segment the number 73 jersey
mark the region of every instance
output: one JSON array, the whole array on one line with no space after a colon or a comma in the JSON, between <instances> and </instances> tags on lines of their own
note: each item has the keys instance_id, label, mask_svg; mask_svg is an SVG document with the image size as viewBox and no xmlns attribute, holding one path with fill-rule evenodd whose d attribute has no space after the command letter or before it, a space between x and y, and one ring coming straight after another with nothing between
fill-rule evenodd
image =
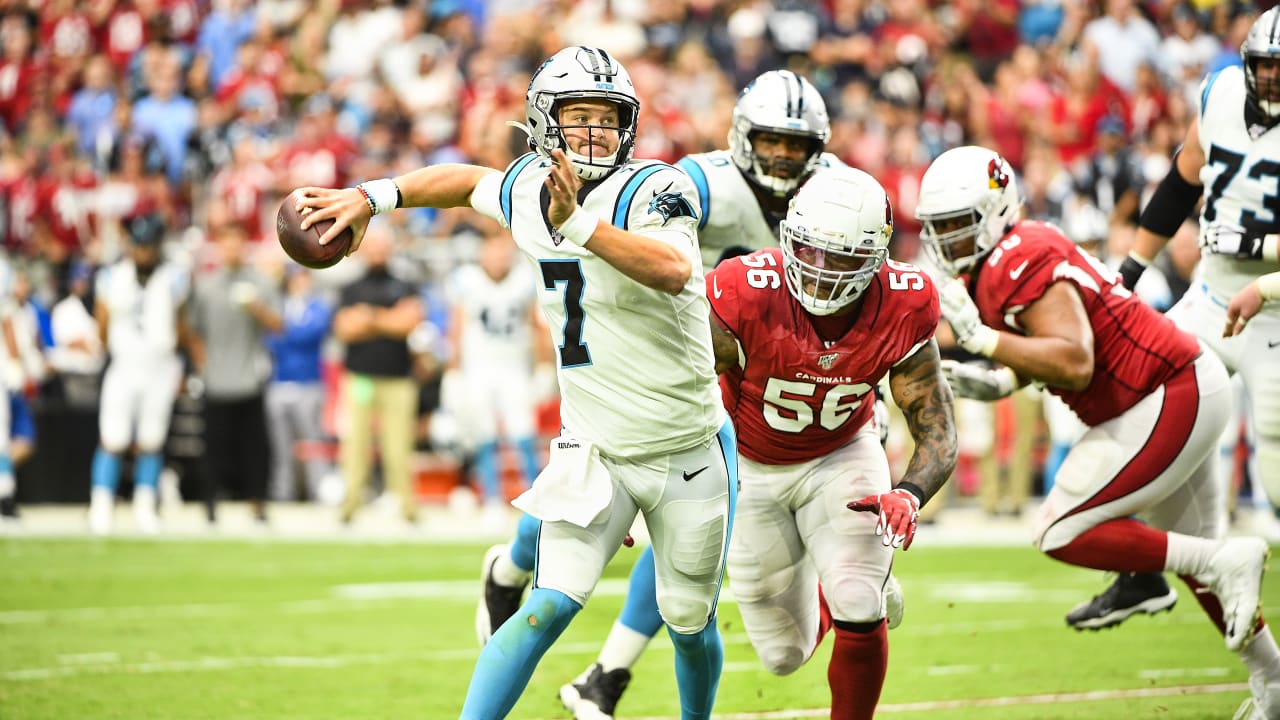
<instances>
[{"instance_id":1,"label":"number 73 jersey","mask_svg":"<svg viewBox=\"0 0 1280 720\"><path fill-rule=\"evenodd\" d=\"M914 266L888 260L865 290L849 329L834 342L824 341L814 326L815 319L794 299L786 286L781 249L773 248L723 262L707 276L707 295L719 323L738 339L739 363L721 376L725 402L737 429L740 453L751 460L767 464L795 464L819 458L848 443L873 414L874 388L890 368L931 340L941 316L937 290L925 273Z\"/></svg>"}]
</instances>

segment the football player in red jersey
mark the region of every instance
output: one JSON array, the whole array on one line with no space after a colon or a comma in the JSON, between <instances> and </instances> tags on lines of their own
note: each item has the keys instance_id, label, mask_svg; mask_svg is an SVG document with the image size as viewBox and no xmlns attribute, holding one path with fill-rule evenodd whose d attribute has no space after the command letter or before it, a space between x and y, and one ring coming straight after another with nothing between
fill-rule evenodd
<instances>
[{"instance_id":1,"label":"football player in red jersey","mask_svg":"<svg viewBox=\"0 0 1280 720\"><path fill-rule=\"evenodd\" d=\"M1267 550L1264 540L1248 537L1224 539L1224 498L1214 470L1216 442L1232 412L1227 372L1213 353L1203 352L1198 341L1132 295L1113 272L1079 249L1053 225L1020 220L1021 204L1010 165L993 150L970 146L949 150L934 161L923 179L917 214L923 225L924 247L943 270L956 277L940 290L942 311L961 346L1003 365L996 370L944 361L944 370L956 394L990 401L1004 396L1023 383L1040 382L1067 404L1089 428L1069 452L1035 522L1034 544L1049 556L1072 565L1119 572L1174 572L1179 574L1250 671L1255 689L1280 682L1280 652L1260 616L1259 597ZM1259 717L1277 717L1280 706Z\"/></svg>"},{"instance_id":2,"label":"football player in red jersey","mask_svg":"<svg viewBox=\"0 0 1280 720\"><path fill-rule=\"evenodd\" d=\"M888 642L884 594L894 547L911 545L918 508L941 487L954 469L957 450L950 390L940 375L940 360L933 336L940 314L935 286L922 270L886 259L893 217L884 189L865 172L845 167L819 169L798 191L780 225L781 245L722 262L705 279L713 318L712 335L724 399L738 433L740 491L727 567L749 639L765 667L773 674L789 675L809 659L826 633L834 628L835 643L828 669L832 719L872 719L887 670ZM873 418L874 387L887 372L895 400L903 410L917 447L904 476L895 488ZM560 692L579 720L609 718L621 689L604 678L583 677ZM644 596L635 583L653 556L646 551L633 571L629 602ZM608 692L588 705L564 695L571 692ZM655 627L661 627L655 600L649 599ZM599 662L588 672L603 673ZM873 513L851 513L845 506Z\"/></svg>"}]
</instances>

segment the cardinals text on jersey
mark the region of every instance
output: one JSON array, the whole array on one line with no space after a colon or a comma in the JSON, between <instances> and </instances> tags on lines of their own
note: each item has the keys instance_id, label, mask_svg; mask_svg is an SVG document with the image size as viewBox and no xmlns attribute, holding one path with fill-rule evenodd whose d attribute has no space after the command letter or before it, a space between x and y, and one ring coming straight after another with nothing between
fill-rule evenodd
<instances>
[{"instance_id":1,"label":"cardinals text on jersey","mask_svg":"<svg viewBox=\"0 0 1280 720\"><path fill-rule=\"evenodd\" d=\"M865 291L852 328L839 340L828 343L818 336L808 315L787 289L782 276L782 250L770 248L723 263L710 274L712 308L723 327L736 337L741 349L739 366L725 372L722 385L738 435L740 454L754 461L769 464L793 464L820 458L849 442L873 414L874 388L892 366L913 353L932 337L939 319L938 293L931 279L914 265L887 261Z\"/></svg>"}]
</instances>

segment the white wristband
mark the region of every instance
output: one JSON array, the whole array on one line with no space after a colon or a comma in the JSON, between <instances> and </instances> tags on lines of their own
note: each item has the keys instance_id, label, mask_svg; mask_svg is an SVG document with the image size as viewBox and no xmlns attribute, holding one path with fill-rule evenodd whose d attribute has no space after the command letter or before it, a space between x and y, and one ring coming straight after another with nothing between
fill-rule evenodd
<instances>
[{"instance_id":1,"label":"white wristband","mask_svg":"<svg viewBox=\"0 0 1280 720\"><path fill-rule=\"evenodd\" d=\"M1275 272L1258 277L1255 281L1259 287L1260 293L1264 301L1271 301L1280 300L1280 272Z\"/></svg>"},{"instance_id":2,"label":"white wristband","mask_svg":"<svg viewBox=\"0 0 1280 720\"><path fill-rule=\"evenodd\" d=\"M566 221L559 226L558 230L565 239L579 246L584 246L594 234L599 223L599 219L578 205Z\"/></svg>"},{"instance_id":3,"label":"white wristband","mask_svg":"<svg viewBox=\"0 0 1280 720\"><path fill-rule=\"evenodd\" d=\"M1262 259L1266 261L1273 262L1280 261L1280 235L1276 234L1268 234L1263 238Z\"/></svg>"},{"instance_id":4,"label":"white wristband","mask_svg":"<svg viewBox=\"0 0 1280 720\"><path fill-rule=\"evenodd\" d=\"M1002 366L992 371L997 391L1001 397L1008 396L1018 389L1018 382L1016 374L1012 369Z\"/></svg>"},{"instance_id":5,"label":"white wristband","mask_svg":"<svg viewBox=\"0 0 1280 720\"><path fill-rule=\"evenodd\" d=\"M384 214L400 206L401 193L394 180L386 178L363 182L358 185L373 203L374 214Z\"/></svg>"}]
</instances>

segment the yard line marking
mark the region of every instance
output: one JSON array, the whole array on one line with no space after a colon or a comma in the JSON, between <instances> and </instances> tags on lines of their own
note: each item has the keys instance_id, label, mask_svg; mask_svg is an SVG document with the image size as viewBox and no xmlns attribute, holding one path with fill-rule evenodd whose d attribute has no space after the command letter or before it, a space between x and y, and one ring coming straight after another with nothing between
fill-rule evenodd
<instances>
[{"instance_id":1,"label":"yard line marking","mask_svg":"<svg viewBox=\"0 0 1280 720\"><path fill-rule=\"evenodd\" d=\"M877 708L877 715L889 713L922 712L942 710L1038 705L1191 695L1243 692L1249 689L1247 683L1223 683L1151 688L1143 688L1001 697L887 704L880 704ZM801 720L813 718L828 718L830 712L828 708L716 714L720 720ZM677 716L649 716L633 720L679 720ZM541 718L537 720L554 720L550 718Z\"/></svg>"},{"instance_id":2,"label":"yard line marking","mask_svg":"<svg viewBox=\"0 0 1280 720\"><path fill-rule=\"evenodd\" d=\"M58 662L64 665L83 665L113 663L119 662L119 655L115 652L98 652L94 653L64 654L57 656Z\"/></svg>"},{"instance_id":3,"label":"yard line marking","mask_svg":"<svg viewBox=\"0 0 1280 720\"><path fill-rule=\"evenodd\" d=\"M1161 679L1204 676L1215 677L1224 677L1230 674L1231 669L1226 667L1201 667L1199 668L1181 668L1149 669L1138 671L1138 677L1142 679Z\"/></svg>"}]
</instances>

